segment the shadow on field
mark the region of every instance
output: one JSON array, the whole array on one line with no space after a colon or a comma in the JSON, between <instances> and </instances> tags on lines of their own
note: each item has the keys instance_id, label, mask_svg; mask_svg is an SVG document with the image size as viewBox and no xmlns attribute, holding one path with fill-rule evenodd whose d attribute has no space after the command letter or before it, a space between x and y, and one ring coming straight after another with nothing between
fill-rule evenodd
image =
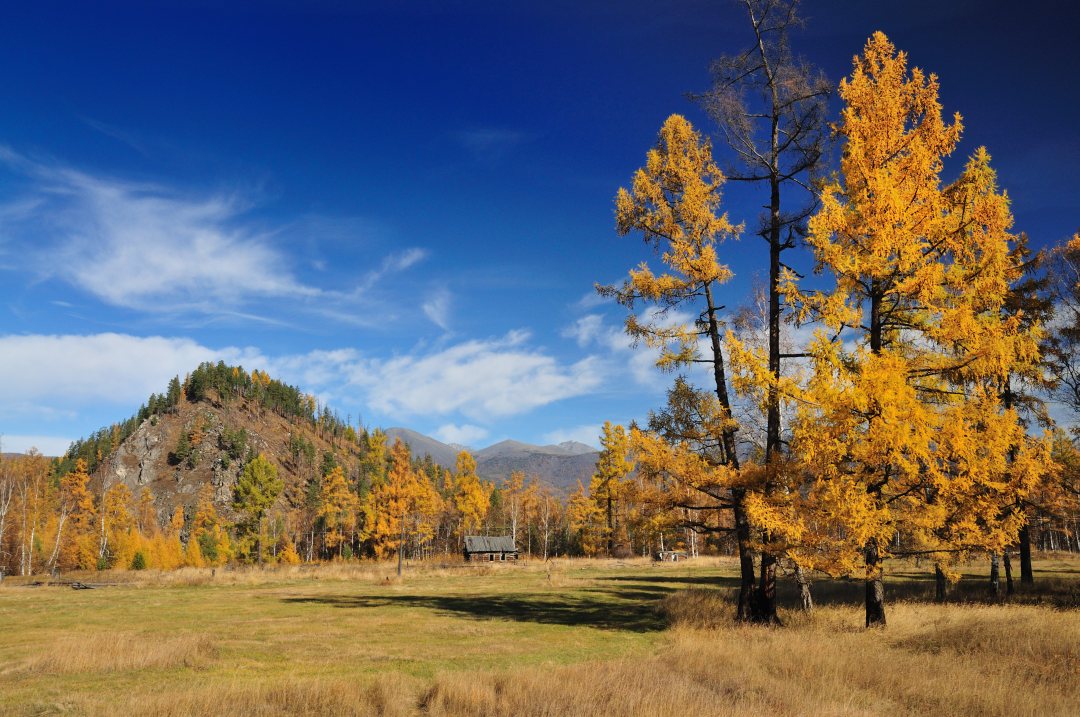
<instances>
[{"instance_id":1,"label":"shadow on field","mask_svg":"<svg viewBox=\"0 0 1080 717\"><path fill-rule=\"evenodd\" d=\"M645 632L663 630L667 625L657 609L657 600L672 590L593 589L589 595L573 594L522 594L463 596L399 595L378 597L338 595L282 598L285 603L326 605L346 609L390 607L417 607L477 619L499 619L571 626L586 625L600 629Z\"/></svg>"},{"instance_id":2,"label":"shadow on field","mask_svg":"<svg viewBox=\"0 0 1080 717\"><path fill-rule=\"evenodd\" d=\"M734 601L739 584L738 577L721 575L681 576L657 574L629 574L591 578L589 585L562 591L555 588L542 592L474 595L318 595L281 598L284 603L322 605L344 609L399 607L419 608L479 620L496 619L569 626L589 626L601 629L644 633L666 629L667 622L660 608L664 597L687 588L710 589L725 593ZM974 573L965 574L959 584L949 586L947 603L991 603L1040 604L1063 608L1080 608L1080 582L1076 572L1065 569L1068 578L1038 576L1035 588L1018 585L1015 595L992 596L987 577ZM886 597L887 601L933 602L935 591L933 575L912 570L886 576ZM859 579L818 579L812 585L814 603L820 605L862 605L865 598L864 582ZM777 580L778 605L785 608L799 608L798 586L789 576Z\"/></svg>"},{"instance_id":3,"label":"shadow on field","mask_svg":"<svg viewBox=\"0 0 1080 717\"><path fill-rule=\"evenodd\" d=\"M1080 608L1080 575L1075 569L1039 570L1034 587L1021 585L1017 578L1014 594L1005 595L1005 578L1001 578L1001 595L995 596L991 591L988 575L965 571L960 582L947 586L947 603L988 603L1038 604L1061 608ZM653 597L661 597L679 587L714 588L729 591L733 600L740 583L736 577L719 576L682 577L658 575L601 576L598 581L611 581L643 593L656 593ZM905 571L897 574L886 576L885 587L887 601L935 602L935 584L933 574L928 572ZM834 579L820 578L812 583L812 593L815 604L861 606L865 599L865 584L860 578ZM798 586L789 576L777 580L777 601L782 608L797 608L801 606Z\"/></svg>"},{"instance_id":4,"label":"shadow on field","mask_svg":"<svg viewBox=\"0 0 1080 717\"><path fill-rule=\"evenodd\" d=\"M326 605L338 608L360 608L401 607L422 608L460 615L477 620L509 620L557 625L588 625L605 630L621 630L640 633L662 630L666 625L657 608L658 595L649 593L645 599L639 594L627 596L627 601L613 600L609 597L532 595L465 596L399 595L384 597L370 597L346 595L334 595L282 598L287 603Z\"/></svg>"},{"instance_id":5,"label":"shadow on field","mask_svg":"<svg viewBox=\"0 0 1080 717\"><path fill-rule=\"evenodd\" d=\"M671 576L660 574L658 575L627 575L598 577L597 580L609 581L621 583L638 583L659 585L664 584L670 584L674 586L692 585L722 588L736 588L740 585L738 578L731 576L719 576L715 575L701 576ZM672 587L667 590L676 589Z\"/></svg>"}]
</instances>

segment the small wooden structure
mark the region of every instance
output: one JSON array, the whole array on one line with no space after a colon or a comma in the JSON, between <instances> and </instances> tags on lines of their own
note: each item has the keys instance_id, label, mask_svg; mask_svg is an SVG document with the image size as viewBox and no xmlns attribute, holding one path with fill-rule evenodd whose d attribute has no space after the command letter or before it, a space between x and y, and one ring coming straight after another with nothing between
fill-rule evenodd
<instances>
[{"instance_id":1,"label":"small wooden structure","mask_svg":"<svg viewBox=\"0 0 1080 717\"><path fill-rule=\"evenodd\" d=\"M465 536L464 557L466 562L483 561L488 562L514 560L518 560L518 550L511 536Z\"/></svg>"},{"instance_id":2,"label":"small wooden structure","mask_svg":"<svg viewBox=\"0 0 1080 717\"><path fill-rule=\"evenodd\" d=\"M678 562L686 560L688 556L687 552L683 551L663 550L665 551L658 551L654 556L654 560L661 562Z\"/></svg>"}]
</instances>

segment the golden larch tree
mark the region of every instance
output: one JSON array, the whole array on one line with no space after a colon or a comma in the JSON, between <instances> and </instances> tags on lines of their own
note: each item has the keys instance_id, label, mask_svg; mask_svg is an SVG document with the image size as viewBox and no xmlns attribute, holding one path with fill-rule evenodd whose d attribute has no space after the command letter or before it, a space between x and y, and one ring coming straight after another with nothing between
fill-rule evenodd
<instances>
[{"instance_id":1,"label":"golden larch tree","mask_svg":"<svg viewBox=\"0 0 1080 717\"><path fill-rule=\"evenodd\" d=\"M590 495L604 515L606 523L605 532L607 553L614 556L619 530L619 514L622 507L624 484L634 468L634 462L630 452L629 438L623 426L606 421L602 427L601 450L590 484Z\"/></svg>"},{"instance_id":2,"label":"golden larch tree","mask_svg":"<svg viewBox=\"0 0 1080 717\"><path fill-rule=\"evenodd\" d=\"M720 499L693 505L697 510L733 510L740 561L741 579L737 615L740 620L755 620L752 601L755 580L750 528L744 507L747 485L736 446L737 425L732 417L726 365L722 347L725 330L718 288L732 277L732 272L719 258L717 246L720 241L736 238L741 228L734 225L721 210L721 189L726 179L713 159L711 144L683 116L673 115L662 124L657 145L647 153L645 166L635 172L630 190L620 188L615 201L616 226L621 235L639 231L646 244L659 254L665 271L658 274L643 262L621 286L597 286L602 295L614 297L631 311L624 326L629 337L661 351L657 366L670 370L702 363L710 369L715 405L721 420L709 424L716 432L708 441L714 448L697 456L713 468L710 484ZM639 445L640 440L663 441L671 438L656 431L637 432L634 451L653 455L696 450L689 442L679 442L669 447ZM679 475L674 468L663 469L673 480L700 485L699 475ZM678 465L696 465L693 458L683 456Z\"/></svg>"},{"instance_id":3,"label":"golden larch tree","mask_svg":"<svg viewBox=\"0 0 1080 717\"><path fill-rule=\"evenodd\" d=\"M320 507L317 515L322 520L326 532L324 539L326 546L331 550L337 548L339 557L342 553L342 546L355 533L358 523L359 497L348 487L342 466L335 466L324 479L320 497Z\"/></svg>"},{"instance_id":4,"label":"golden larch tree","mask_svg":"<svg viewBox=\"0 0 1080 717\"><path fill-rule=\"evenodd\" d=\"M820 211L810 220L808 241L821 270L835 280L832 289L800 292L790 271L783 280L801 320L815 319L823 326L811 347L812 374L802 391L793 430L793 451L812 483L783 506L751 502L751 518L775 531L832 572L850 572L861 561L866 572L866 625L885 625L883 565L892 538L902 531L916 551L942 555L958 550L996 548L1015 538L1016 513L1003 520L1002 507L1029 488L1043 449L1024 435L1014 411L1002 409L999 392L1002 381L1018 362L1037 358L1037 335L1001 313L1010 284L1018 277L1007 197L999 191L984 148L976 151L955 183L943 185L940 172L960 137L962 119L943 120L936 77L912 68L882 33L875 33L838 91L845 104L836 131L844 146L839 175L823 188Z\"/></svg>"}]
</instances>

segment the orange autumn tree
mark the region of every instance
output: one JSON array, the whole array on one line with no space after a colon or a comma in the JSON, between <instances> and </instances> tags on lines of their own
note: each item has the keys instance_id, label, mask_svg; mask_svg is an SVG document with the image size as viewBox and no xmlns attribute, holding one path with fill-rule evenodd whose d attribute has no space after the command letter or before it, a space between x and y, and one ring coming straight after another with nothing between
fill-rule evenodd
<instances>
[{"instance_id":1,"label":"orange autumn tree","mask_svg":"<svg viewBox=\"0 0 1080 717\"><path fill-rule=\"evenodd\" d=\"M90 477L87 471L86 461L79 458L73 471L65 475L60 482L60 506L57 521L55 547L49 568L59 567L63 569L94 569L98 560L98 540L95 531L95 519L98 513L88 486Z\"/></svg>"},{"instance_id":2,"label":"orange autumn tree","mask_svg":"<svg viewBox=\"0 0 1080 717\"><path fill-rule=\"evenodd\" d=\"M821 210L810 220L808 243L835 286L826 290L800 290L792 273L785 276L785 292L799 308L799 318L822 324L811 347L812 373L801 391L793 431L793 453L810 483L782 505L748 501L751 518L786 539L798 556L816 555L816 566L837 573L853 572L861 562L866 574L866 625L885 625L882 565L894 536L901 532L912 550L943 557L973 549L1001 550L1016 538L1021 514L1001 510L1033 487L1046 447L1027 438L1013 410L1002 408L1000 388L1011 369L1038 358L1037 333L1001 311L1008 291L1020 270L1012 251L1011 215L984 148L976 151L955 183L942 185L943 162L960 140L960 115L949 124L942 118L937 78L912 68L882 33L875 33L838 91L845 104L836 131L844 146L839 176L823 188Z\"/></svg>"},{"instance_id":3,"label":"orange autumn tree","mask_svg":"<svg viewBox=\"0 0 1080 717\"><path fill-rule=\"evenodd\" d=\"M624 484L634 468L634 462L630 454L629 437L622 425L614 425L609 421L605 421L602 429L600 454L590 485L590 495L604 516L607 555L614 555L619 536L619 514L624 502ZM626 529L625 523L622 527L624 534Z\"/></svg>"},{"instance_id":4,"label":"orange autumn tree","mask_svg":"<svg viewBox=\"0 0 1080 717\"><path fill-rule=\"evenodd\" d=\"M347 484L343 469L339 466L334 466L324 479L320 497L320 507L317 515L322 521L326 531L324 539L327 548L331 550L337 548L339 558L343 553L343 547L354 533L358 525L358 512L360 500Z\"/></svg>"},{"instance_id":5,"label":"orange autumn tree","mask_svg":"<svg viewBox=\"0 0 1080 717\"><path fill-rule=\"evenodd\" d=\"M460 526L462 538L468 533L477 531L483 523L490 507L491 486L481 481L476 472L476 460L468 451L460 451L457 457L454 478L454 505L460 516Z\"/></svg>"},{"instance_id":6,"label":"orange autumn tree","mask_svg":"<svg viewBox=\"0 0 1080 717\"><path fill-rule=\"evenodd\" d=\"M569 496L566 509L568 530L575 539L582 553L588 556L594 556L600 554L604 547L604 515L597 503L590 496L579 480L576 488Z\"/></svg>"},{"instance_id":7,"label":"orange autumn tree","mask_svg":"<svg viewBox=\"0 0 1080 717\"><path fill-rule=\"evenodd\" d=\"M658 274L643 262L621 286L597 286L600 294L613 297L631 312L624 327L630 337L660 351L658 366L669 371L701 364L708 367L712 384L706 392L684 383L681 390L669 395L669 413L689 418L702 441L685 440L660 422L632 434L640 469L663 474L700 494L684 508L698 512L730 511L739 551L741 580L736 617L741 620L769 619L758 615L753 603L754 582L753 545L745 510L746 494L758 484L761 470L742 466L736 447L737 423L733 420L722 343L725 335L719 289L733 274L718 258L717 244L737 237L741 227L735 227L721 210L721 189L726 179L713 159L711 144L683 116L671 115L661 127L657 146L648 152L645 166L635 172L631 189L620 188L616 198L616 223L620 235L639 232L646 243L658 253L665 270ZM708 414L697 421L690 407L703 406ZM671 406L670 399L686 400L687 406ZM699 526L711 521L697 520Z\"/></svg>"},{"instance_id":8,"label":"orange autumn tree","mask_svg":"<svg viewBox=\"0 0 1080 717\"><path fill-rule=\"evenodd\" d=\"M441 506L441 498L424 475L418 474L412 467L408 446L397 438L389 453L390 467L385 478L374 484L364 502L364 523L361 538L369 542L376 557L386 559L401 549L410 541L418 548L423 546L433 537Z\"/></svg>"},{"instance_id":9,"label":"orange autumn tree","mask_svg":"<svg viewBox=\"0 0 1080 717\"><path fill-rule=\"evenodd\" d=\"M101 557L109 567L127 569L132 565L135 555L143 549L143 534L137 529L137 520L130 510L133 497L131 490L125 483L117 482L104 493L101 511L101 519L104 530L104 540L101 549ZM143 561L149 551L143 551Z\"/></svg>"}]
</instances>

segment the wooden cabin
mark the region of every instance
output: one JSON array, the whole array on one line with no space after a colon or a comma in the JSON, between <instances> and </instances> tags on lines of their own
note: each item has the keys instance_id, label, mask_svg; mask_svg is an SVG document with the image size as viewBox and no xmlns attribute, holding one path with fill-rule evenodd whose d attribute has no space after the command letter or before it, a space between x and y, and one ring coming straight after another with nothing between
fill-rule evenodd
<instances>
[{"instance_id":1,"label":"wooden cabin","mask_svg":"<svg viewBox=\"0 0 1080 717\"><path fill-rule=\"evenodd\" d=\"M518 550L511 536L465 536L464 560L468 562L484 561L489 562L513 560L518 560Z\"/></svg>"}]
</instances>

